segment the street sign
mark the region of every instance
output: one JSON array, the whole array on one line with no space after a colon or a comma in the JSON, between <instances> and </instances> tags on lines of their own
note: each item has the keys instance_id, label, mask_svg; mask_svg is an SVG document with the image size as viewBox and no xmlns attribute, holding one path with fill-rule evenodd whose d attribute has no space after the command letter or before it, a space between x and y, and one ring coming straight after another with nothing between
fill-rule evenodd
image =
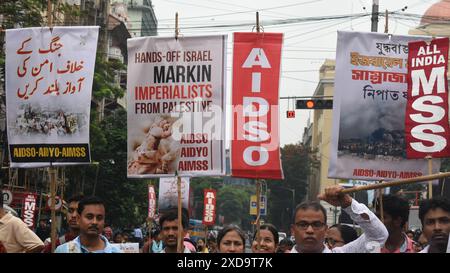
<instances>
[{"instance_id":1,"label":"street sign","mask_svg":"<svg viewBox=\"0 0 450 273\"><path fill-rule=\"evenodd\" d=\"M265 195L261 195L260 208L260 215L262 216L266 216L267 212L266 208L267 206L267 202L266 197ZM256 195L252 195L251 197L250 204L250 215L256 215L257 208Z\"/></svg>"}]
</instances>

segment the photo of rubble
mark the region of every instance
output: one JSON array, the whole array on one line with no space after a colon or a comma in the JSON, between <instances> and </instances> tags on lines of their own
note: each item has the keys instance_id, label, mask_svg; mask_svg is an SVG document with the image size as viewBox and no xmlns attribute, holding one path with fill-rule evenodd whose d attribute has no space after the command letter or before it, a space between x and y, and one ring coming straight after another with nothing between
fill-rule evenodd
<instances>
[{"instance_id":1,"label":"photo of rubble","mask_svg":"<svg viewBox=\"0 0 450 273\"><path fill-rule=\"evenodd\" d=\"M20 107L13 130L15 135L20 136L28 136L45 135L58 137L77 134L84 130L88 125L87 118L84 113L65 112L64 110L45 110L38 106L33 106L26 104Z\"/></svg>"},{"instance_id":2,"label":"photo of rubble","mask_svg":"<svg viewBox=\"0 0 450 273\"><path fill-rule=\"evenodd\" d=\"M150 126L146 131L144 139L135 143L133 147L133 151L131 156L128 161L128 174L165 174L174 173L176 169L176 164L180 151L180 143L172 138L172 129L173 121L171 118L163 116L156 116Z\"/></svg>"}]
</instances>

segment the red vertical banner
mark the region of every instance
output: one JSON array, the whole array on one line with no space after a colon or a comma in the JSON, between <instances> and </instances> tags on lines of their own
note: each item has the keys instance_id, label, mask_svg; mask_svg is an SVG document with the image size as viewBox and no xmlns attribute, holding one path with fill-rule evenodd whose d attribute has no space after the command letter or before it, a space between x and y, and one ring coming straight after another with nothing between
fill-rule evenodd
<instances>
[{"instance_id":1,"label":"red vertical banner","mask_svg":"<svg viewBox=\"0 0 450 273\"><path fill-rule=\"evenodd\" d=\"M233 110L233 124L231 150L231 168L232 176L245 178L282 179L283 175L280 158L279 143L279 85L281 61L281 52L283 36L281 33L234 33L232 100Z\"/></svg>"},{"instance_id":2,"label":"red vertical banner","mask_svg":"<svg viewBox=\"0 0 450 273\"><path fill-rule=\"evenodd\" d=\"M202 220L203 225L213 225L215 224L216 212L216 191L211 189L204 189L204 205L203 222Z\"/></svg>"},{"instance_id":3,"label":"red vertical banner","mask_svg":"<svg viewBox=\"0 0 450 273\"><path fill-rule=\"evenodd\" d=\"M448 110L449 106L448 93L447 72L449 44L449 38L434 39L429 43L422 41L409 42L408 69L408 95L405 119L405 134L407 158L424 158L429 155L435 158L442 157L450 157L450 151L449 145L450 137L450 132Z\"/></svg>"},{"instance_id":4,"label":"red vertical banner","mask_svg":"<svg viewBox=\"0 0 450 273\"><path fill-rule=\"evenodd\" d=\"M156 218L155 217L156 211L156 195L155 190L153 185L148 185L148 217L152 219Z\"/></svg>"},{"instance_id":5,"label":"red vertical banner","mask_svg":"<svg viewBox=\"0 0 450 273\"><path fill-rule=\"evenodd\" d=\"M22 212L22 218L24 222L30 229L34 229L35 225L35 216L37 195L32 193L28 193L30 194L26 194L24 200L24 204Z\"/></svg>"}]
</instances>

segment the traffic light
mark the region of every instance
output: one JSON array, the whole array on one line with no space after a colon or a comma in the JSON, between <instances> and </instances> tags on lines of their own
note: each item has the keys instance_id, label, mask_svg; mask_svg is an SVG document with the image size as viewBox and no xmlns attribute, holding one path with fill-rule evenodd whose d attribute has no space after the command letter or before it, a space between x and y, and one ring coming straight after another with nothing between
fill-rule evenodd
<instances>
[{"instance_id":1,"label":"traffic light","mask_svg":"<svg viewBox=\"0 0 450 273\"><path fill-rule=\"evenodd\" d=\"M332 109L333 107L333 100L331 99L297 99L296 102L296 109Z\"/></svg>"}]
</instances>

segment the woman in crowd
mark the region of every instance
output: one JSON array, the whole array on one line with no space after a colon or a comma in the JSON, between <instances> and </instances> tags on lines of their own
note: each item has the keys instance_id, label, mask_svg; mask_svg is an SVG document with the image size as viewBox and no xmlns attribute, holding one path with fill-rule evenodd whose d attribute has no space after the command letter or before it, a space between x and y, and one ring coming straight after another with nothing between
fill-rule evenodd
<instances>
[{"instance_id":1,"label":"woman in crowd","mask_svg":"<svg viewBox=\"0 0 450 273\"><path fill-rule=\"evenodd\" d=\"M229 225L220 230L217 236L218 253L245 253L245 235L241 229L237 226L233 225Z\"/></svg>"},{"instance_id":2,"label":"woman in crowd","mask_svg":"<svg viewBox=\"0 0 450 273\"><path fill-rule=\"evenodd\" d=\"M278 229L277 231L276 227L271 224L264 224L260 226L259 243L259 247L258 244L257 236L256 231L253 236L252 251L254 253L275 253L277 249L279 242Z\"/></svg>"},{"instance_id":3,"label":"woman in crowd","mask_svg":"<svg viewBox=\"0 0 450 273\"><path fill-rule=\"evenodd\" d=\"M340 247L353 241L357 239L358 237L356 230L349 226L347 225L338 224L331 226L327 231L325 239L325 242L329 248L330 249L332 249L336 247Z\"/></svg>"}]
</instances>

